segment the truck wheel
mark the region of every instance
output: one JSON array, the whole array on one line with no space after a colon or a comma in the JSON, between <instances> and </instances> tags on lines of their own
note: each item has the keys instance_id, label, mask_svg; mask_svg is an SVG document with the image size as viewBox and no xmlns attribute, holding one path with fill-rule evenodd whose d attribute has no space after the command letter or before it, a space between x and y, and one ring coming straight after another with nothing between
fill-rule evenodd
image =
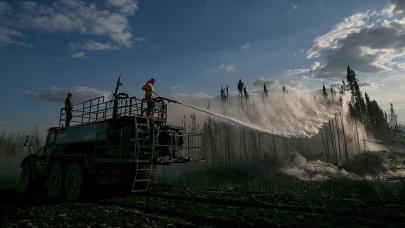
<instances>
[{"instance_id":1,"label":"truck wheel","mask_svg":"<svg viewBox=\"0 0 405 228\"><path fill-rule=\"evenodd\" d=\"M77 201L81 195L83 183L83 174L81 166L77 163L72 163L69 167L67 171L65 182L65 195L67 200L70 201Z\"/></svg>"},{"instance_id":2,"label":"truck wheel","mask_svg":"<svg viewBox=\"0 0 405 228\"><path fill-rule=\"evenodd\" d=\"M21 172L19 181L18 185L17 190L19 193L25 194L29 193L30 190L32 186L32 171L29 163L27 162L25 162L22 167L22 171Z\"/></svg>"},{"instance_id":3,"label":"truck wheel","mask_svg":"<svg viewBox=\"0 0 405 228\"><path fill-rule=\"evenodd\" d=\"M56 163L54 164L53 164L50 170L48 175L47 184L48 195L53 201L61 196L63 180L63 176L62 167L60 164Z\"/></svg>"}]
</instances>

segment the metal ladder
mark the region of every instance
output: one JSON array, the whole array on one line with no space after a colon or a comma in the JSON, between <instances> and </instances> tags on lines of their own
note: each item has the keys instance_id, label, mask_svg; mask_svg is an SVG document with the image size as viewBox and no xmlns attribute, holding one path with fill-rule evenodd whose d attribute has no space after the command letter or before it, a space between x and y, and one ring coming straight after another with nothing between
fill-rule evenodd
<instances>
[{"instance_id":1,"label":"metal ladder","mask_svg":"<svg viewBox=\"0 0 405 228\"><path fill-rule=\"evenodd\" d=\"M150 130L150 123L149 118L141 116L135 116L135 120L136 148L136 167L132 189L132 193L140 192L144 192L148 191L150 182L154 171L153 167L153 162L154 156L153 151L153 147L154 141L150 139L151 135Z\"/></svg>"}]
</instances>

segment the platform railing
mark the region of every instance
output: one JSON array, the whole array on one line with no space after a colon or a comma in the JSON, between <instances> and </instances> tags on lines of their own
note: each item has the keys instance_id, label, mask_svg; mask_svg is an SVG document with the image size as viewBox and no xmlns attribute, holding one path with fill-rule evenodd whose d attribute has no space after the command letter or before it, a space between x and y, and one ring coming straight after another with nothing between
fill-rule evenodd
<instances>
[{"instance_id":1,"label":"platform railing","mask_svg":"<svg viewBox=\"0 0 405 228\"><path fill-rule=\"evenodd\" d=\"M73 105L72 110L72 118L70 122L70 126L83 124L111 119L116 117L133 116L137 115L140 116L147 116L147 103L145 99L140 99L133 96L107 100L106 96L101 96L96 98L82 102ZM154 107L152 111L151 117L156 120L166 122L167 116L167 103L157 97L154 101ZM61 107L59 119L59 127L64 127L66 120L66 109Z\"/></svg>"}]
</instances>

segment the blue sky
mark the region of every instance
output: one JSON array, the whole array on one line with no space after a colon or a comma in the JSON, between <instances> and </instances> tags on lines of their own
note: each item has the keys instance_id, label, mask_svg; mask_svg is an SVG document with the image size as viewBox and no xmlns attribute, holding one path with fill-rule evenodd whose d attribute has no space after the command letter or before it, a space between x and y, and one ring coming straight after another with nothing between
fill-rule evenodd
<instances>
[{"instance_id":1,"label":"blue sky","mask_svg":"<svg viewBox=\"0 0 405 228\"><path fill-rule=\"evenodd\" d=\"M306 1L228 0L177 0L173 1L153 0L109 0L103 1L57 0L55 1L0 1L0 130L13 131L24 131L37 124L44 128L55 125L66 91L72 91L77 101L88 97L105 94L112 91L118 73L122 73L124 85L122 89L132 95L142 96L141 86L151 76L157 80L157 91L163 96L173 96L177 94L215 95L221 85L229 85L232 91L239 77L246 82L248 89L253 90L255 82L269 82L276 81L287 84L301 84L310 89L320 88L323 82L330 85L343 79L346 64L351 64L366 85L362 88L385 107L393 101L401 119L405 121L405 101L402 90L405 80L403 76L405 51L405 44L401 42L405 26L404 14L405 4L402 0L383 1L379 0L355 1L310 0Z\"/></svg>"}]
</instances>

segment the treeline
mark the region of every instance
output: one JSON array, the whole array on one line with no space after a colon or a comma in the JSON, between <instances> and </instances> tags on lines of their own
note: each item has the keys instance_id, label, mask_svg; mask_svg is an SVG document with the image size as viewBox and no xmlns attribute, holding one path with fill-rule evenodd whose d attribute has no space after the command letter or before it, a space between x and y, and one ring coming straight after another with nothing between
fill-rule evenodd
<instances>
[{"instance_id":1,"label":"treeline","mask_svg":"<svg viewBox=\"0 0 405 228\"><path fill-rule=\"evenodd\" d=\"M396 138L401 133L397 114L396 115L392 102L390 105L389 115L382 109L375 99L371 99L369 95L365 91L364 96L361 90L360 91L359 81L355 72L348 65L347 69L346 82L342 80L341 88L340 93L344 94L348 91L351 95L351 101L348 105L349 113L350 118L359 121L371 132L376 136L386 138ZM324 85L323 90L323 96L328 96ZM332 96L334 96L333 93L331 89Z\"/></svg>"},{"instance_id":2,"label":"treeline","mask_svg":"<svg viewBox=\"0 0 405 228\"><path fill-rule=\"evenodd\" d=\"M30 153L38 150L44 143L44 139L39 132L38 128L36 127L27 135L19 133L12 134L4 132L0 132L0 155L12 156L21 153L22 151L26 151Z\"/></svg>"}]
</instances>

